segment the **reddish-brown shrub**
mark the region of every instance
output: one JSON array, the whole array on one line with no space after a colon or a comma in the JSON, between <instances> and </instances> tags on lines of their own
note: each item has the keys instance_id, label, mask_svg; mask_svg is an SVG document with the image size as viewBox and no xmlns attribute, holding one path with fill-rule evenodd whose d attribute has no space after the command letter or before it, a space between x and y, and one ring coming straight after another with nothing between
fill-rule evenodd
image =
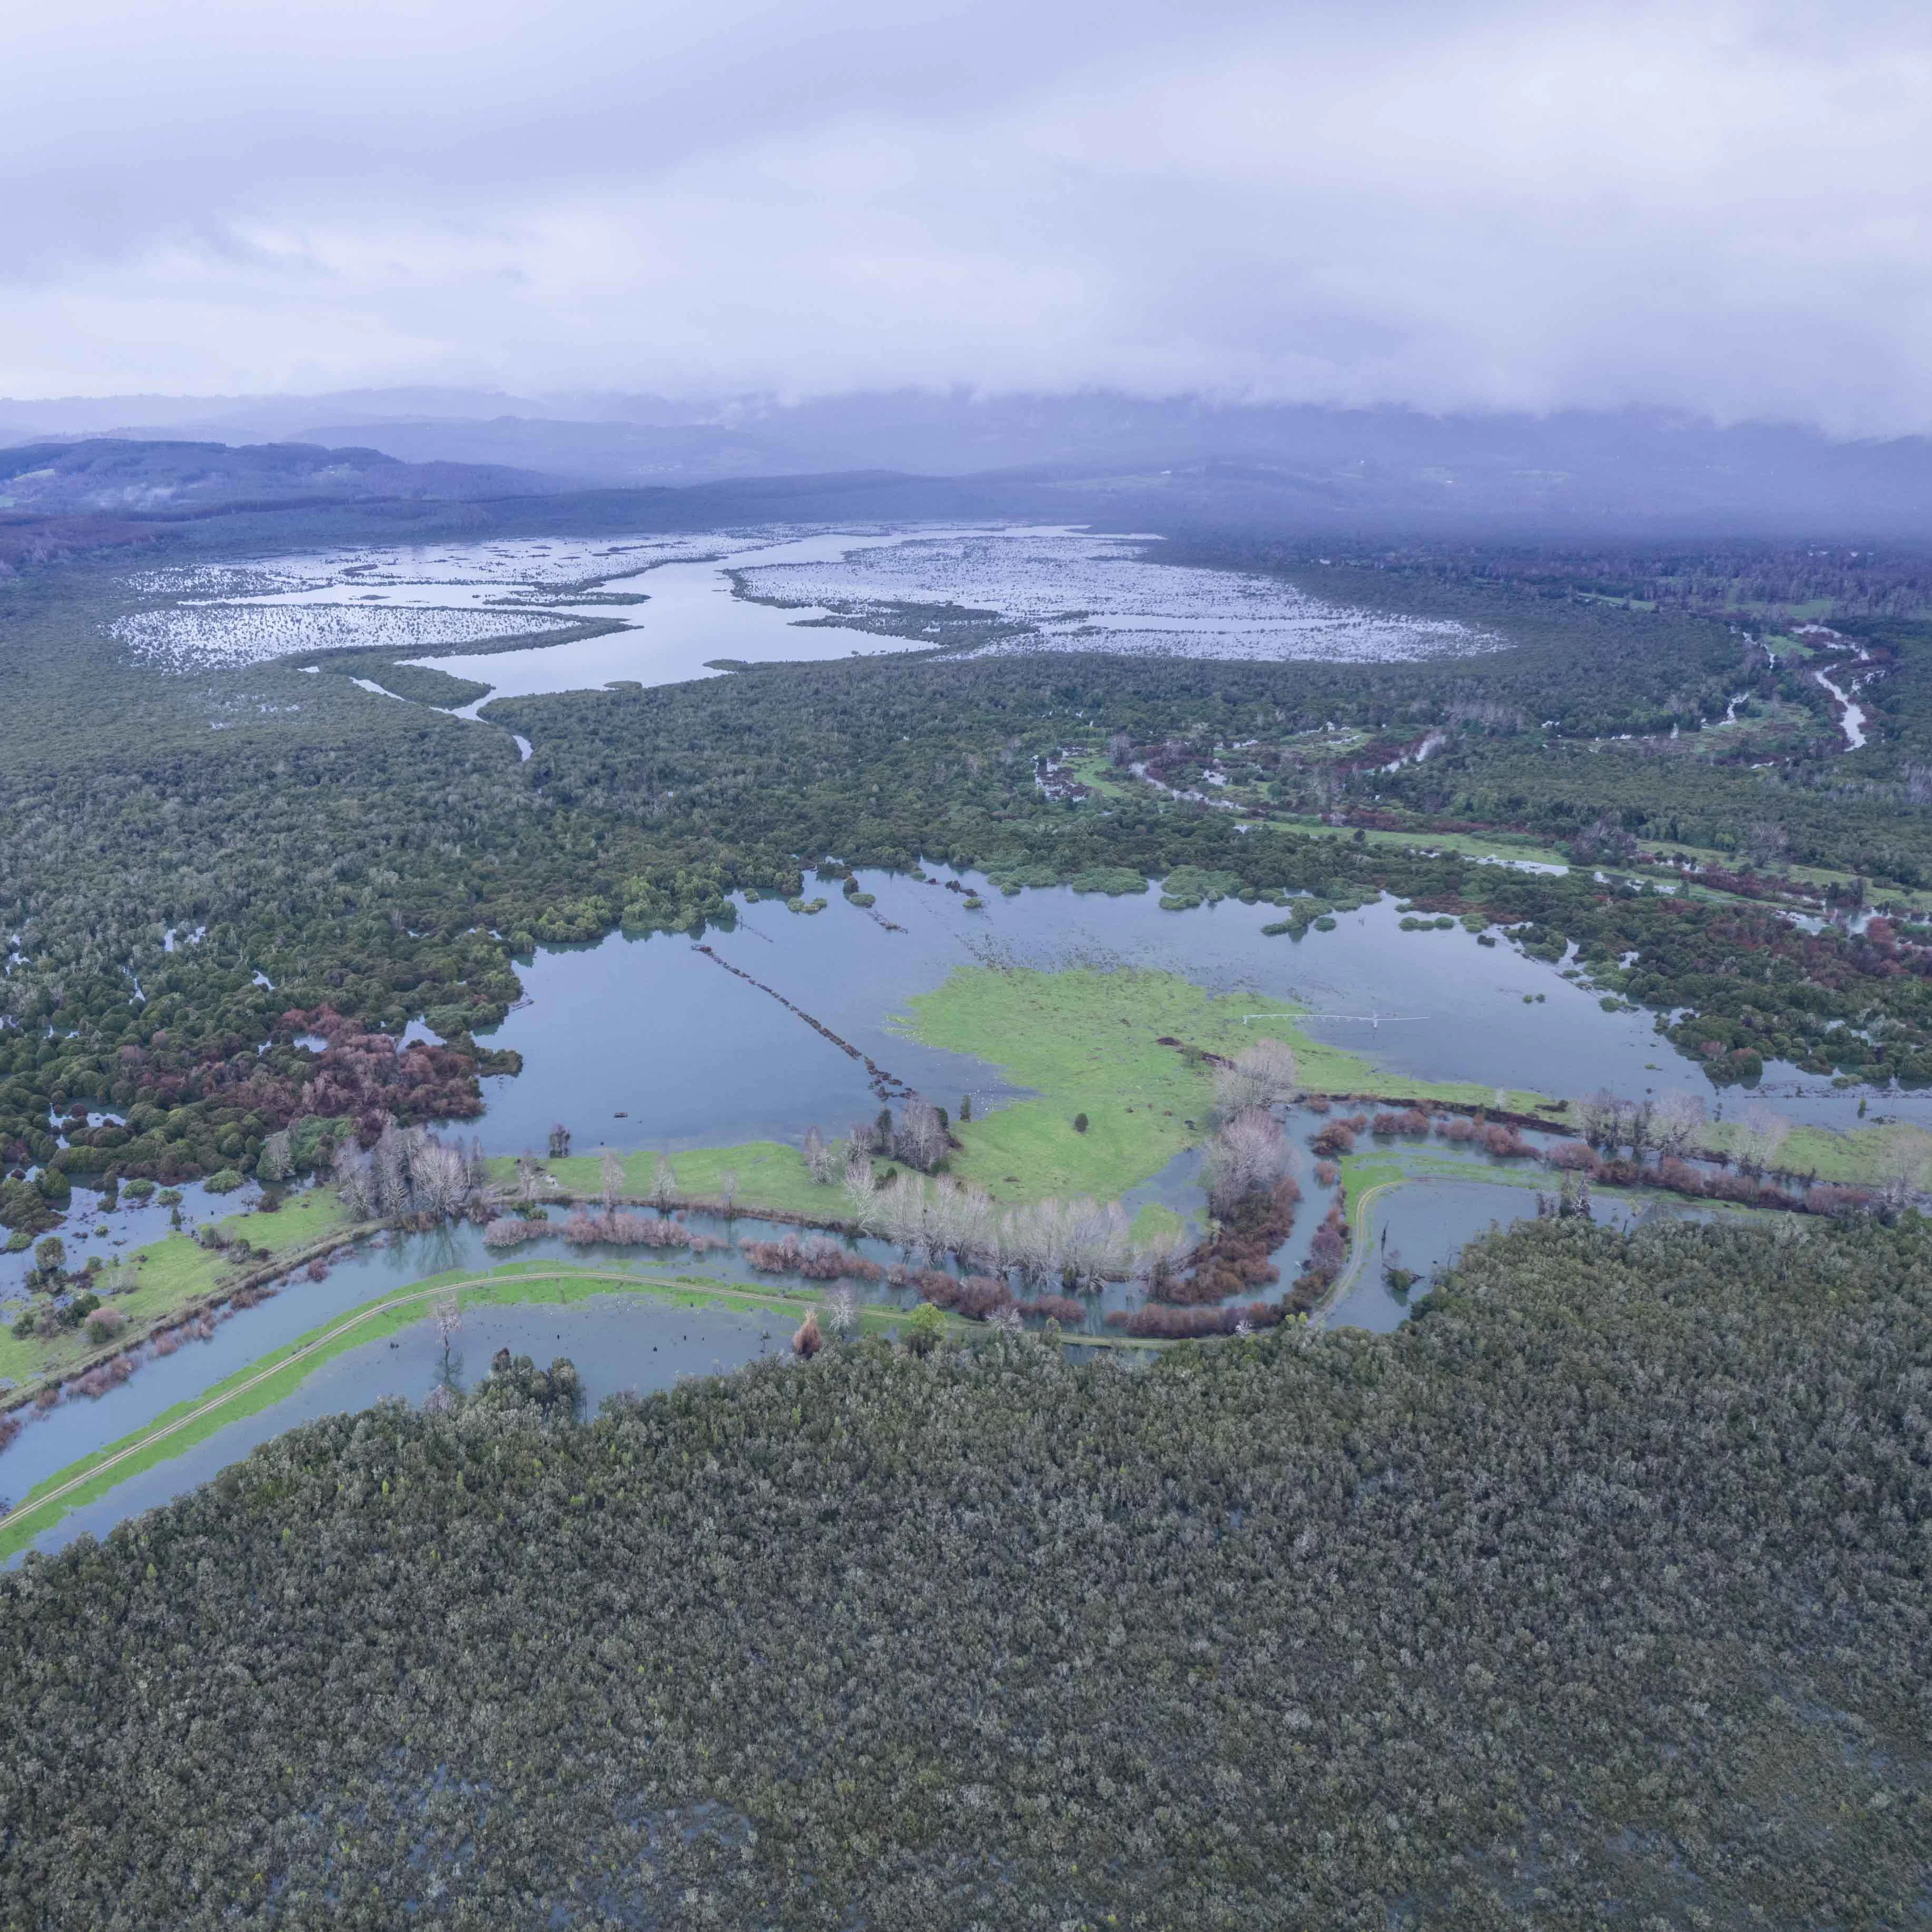
<instances>
[{"instance_id":1,"label":"reddish-brown shrub","mask_svg":"<svg viewBox=\"0 0 1932 1932\"><path fill-rule=\"evenodd\" d=\"M1333 1161L1325 1160L1318 1162L1315 1169L1315 1177L1318 1184L1323 1186L1333 1186L1340 1178L1340 1168Z\"/></svg>"},{"instance_id":2,"label":"reddish-brown shrub","mask_svg":"<svg viewBox=\"0 0 1932 1932\"><path fill-rule=\"evenodd\" d=\"M1821 1183L1809 1188L1805 1204L1810 1213L1847 1218L1869 1210L1874 1198L1868 1191L1852 1186Z\"/></svg>"},{"instance_id":3,"label":"reddish-brown shrub","mask_svg":"<svg viewBox=\"0 0 1932 1932\"><path fill-rule=\"evenodd\" d=\"M1233 1334L1240 1324L1254 1330L1277 1324L1285 1318L1279 1306L1256 1301L1244 1306L1177 1308L1152 1303L1132 1311L1112 1310L1105 1318L1110 1325L1124 1327L1130 1336L1170 1340L1193 1339Z\"/></svg>"},{"instance_id":4,"label":"reddish-brown shrub","mask_svg":"<svg viewBox=\"0 0 1932 1932\"><path fill-rule=\"evenodd\" d=\"M1085 1306L1076 1298L1063 1295L1043 1295L1033 1300L1016 1303L1016 1311L1022 1316L1058 1322L1063 1328L1082 1326L1085 1318Z\"/></svg>"},{"instance_id":5,"label":"reddish-brown shrub","mask_svg":"<svg viewBox=\"0 0 1932 1932\"><path fill-rule=\"evenodd\" d=\"M1598 1163L1595 1152L1585 1143L1576 1141L1568 1141L1558 1143L1548 1150L1544 1156L1548 1166L1561 1170L1594 1173Z\"/></svg>"},{"instance_id":6,"label":"reddish-brown shrub","mask_svg":"<svg viewBox=\"0 0 1932 1932\"><path fill-rule=\"evenodd\" d=\"M1355 1144L1354 1132L1347 1124L1333 1121L1311 1138L1310 1145L1317 1155L1334 1159L1352 1153Z\"/></svg>"},{"instance_id":7,"label":"reddish-brown shrub","mask_svg":"<svg viewBox=\"0 0 1932 1932\"><path fill-rule=\"evenodd\" d=\"M780 1241L746 1238L740 1245L748 1264L758 1271L772 1274L795 1273L812 1280L830 1280L844 1278L877 1282L886 1273L881 1265L843 1247L840 1244L820 1236L801 1243L795 1234L789 1233Z\"/></svg>"},{"instance_id":8,"label":"reddish-brown shrub","mask_svg":"<svg viewBox=\"0 0 1932 1932\"><path fill-rule=\"evenodd\" d=\"M1708 1192L1708 1178L1703 1172L1675 1156L1660 1159L1652 1176L1654 1184L1668 1190L1694 1197L1702 1196Z\"/></svg>"}]
</instances>

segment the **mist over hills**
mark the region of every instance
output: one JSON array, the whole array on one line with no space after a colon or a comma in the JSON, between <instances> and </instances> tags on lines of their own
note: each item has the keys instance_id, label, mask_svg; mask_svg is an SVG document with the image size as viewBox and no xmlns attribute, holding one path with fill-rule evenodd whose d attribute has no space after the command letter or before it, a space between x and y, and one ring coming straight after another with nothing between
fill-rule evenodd
<instances>
[{"instance_id":1,"label":"mist over hills","mask_svg":"<svg viewBox=\"0 0 1932 1932\"><path fill-rule=\"evenodd\" d=\"M60 451L69 439L113 439L85 460L49 454L35 508L104 511L218 498L220 493L483 496L570 490L747 484L754 500L778 479L865 476L869 514L930 514L915 504L944 503L944 513L1145 515L1183 521L1258 520L1310 530L1419 530L1919 536L1932 521L1932 442L1921 437L1842 442L1800 424L1714 422L1654 411L1433 416L1407 409L1357 410L1138 398L1108 391L996 396L916 391L853 394L794 403L750 396L697 404L648 394L582 394L532 398L481 390L411 388L256 398L110 398L0 404L0 436Z\"/></svg>"}]
</instances>

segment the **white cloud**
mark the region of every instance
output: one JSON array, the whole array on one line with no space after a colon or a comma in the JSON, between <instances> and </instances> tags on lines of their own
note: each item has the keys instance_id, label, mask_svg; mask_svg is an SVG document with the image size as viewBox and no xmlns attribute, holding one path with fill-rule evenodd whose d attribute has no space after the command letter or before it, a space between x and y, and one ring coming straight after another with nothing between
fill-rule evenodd
<instances>
[{"instance_id":1,"label":"white cloud","mask_svg":"<svg viewBox=\"0 0 1932 1932\"><path fill-rule=\"evenodd\" d=\"M37 14L10 56L0 186L16 216L0 278L0 393L264 389L419 380L803 393L900 382L1052 387L1091 382L1439 407L1664 404L1740 416L1791 416L1862 434L1931 429L1932 19L1882 5L1832 17L1774 7L1219 6L976 4L618 6L614 0L252 8L198 0L164 10L83 0Z\"/></svg>"}]
</instances>

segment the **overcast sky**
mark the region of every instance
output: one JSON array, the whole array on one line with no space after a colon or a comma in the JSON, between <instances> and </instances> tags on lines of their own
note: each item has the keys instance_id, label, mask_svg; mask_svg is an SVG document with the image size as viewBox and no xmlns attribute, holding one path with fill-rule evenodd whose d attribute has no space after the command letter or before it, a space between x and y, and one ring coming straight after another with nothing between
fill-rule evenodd
<instances>
[{"instance_id":1,"label":"overcast sky","mask_svg":"<svg viewBox=\"0 0 1932 1932\"><path fill-rule=\"evenodd\" d=\"M231 393L423 382L801 394L904 382L1053 388L1082 385L1453 409L1654 404L1880 434L1932 428L1932 9L1921 5L1465 4L1456 0L64 0L11 9L0 75L0 394Z\"/></svg>"}]
</instances>

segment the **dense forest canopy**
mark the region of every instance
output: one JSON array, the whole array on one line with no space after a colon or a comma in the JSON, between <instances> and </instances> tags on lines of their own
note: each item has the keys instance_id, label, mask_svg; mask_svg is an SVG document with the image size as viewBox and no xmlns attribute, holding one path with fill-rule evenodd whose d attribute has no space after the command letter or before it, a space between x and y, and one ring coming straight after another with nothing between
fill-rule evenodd
<instances>
[{"instance_id":1,"label":"dense forest canopy","mask_svg":"<svg viewBox=\"0 0 1932 1932\"><path fill-rule=\"evenodd\" d=\"M1390 1337L1285 1330L1126 1371L1018 1337L923 1355L867 1341L572 1420L573 1372L508 1363L452 1415L384 1408L296 1430L188 1499L26 1568L0 1586L0 1895L8 1922L45 1925L853 1926L1898 1925L1923 1912L1932 1834L1926 1580L1932 1485L1932 1228L1914 1216L1898 1228L1688 1228L1624 1238L1575 1221L1531 1222L1477 1244L1409 1327Z\"/></svg>"}]
</instances>

